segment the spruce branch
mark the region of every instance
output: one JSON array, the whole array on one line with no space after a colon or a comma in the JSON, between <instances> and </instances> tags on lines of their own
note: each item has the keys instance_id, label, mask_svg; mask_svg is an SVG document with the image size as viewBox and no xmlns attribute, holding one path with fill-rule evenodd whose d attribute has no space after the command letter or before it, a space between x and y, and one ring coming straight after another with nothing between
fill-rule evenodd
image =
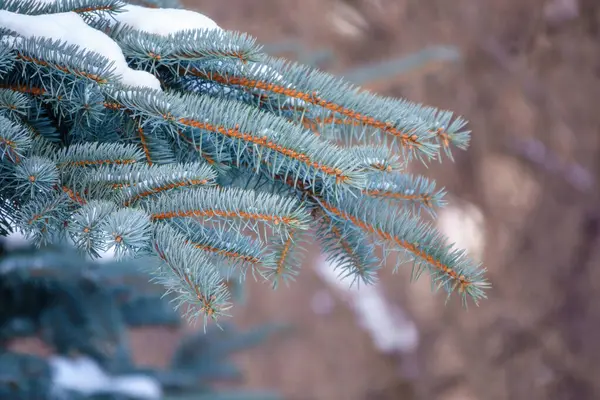
<instances>
[{"instance_id":1,"label":"spruce branch","mask_svg":"<svg viewBox=\"0 0 600 400\"><path fill-rule=\"evenodd\" d=\"M79 143L63 148L56 156L56 162L59 168L70 167L89 167L107 165L124 165L131 164L142 161L144 157L143 151L138 147L132 144L102 143Z\"/></svg>"},{"instance_id":2,"label":"spruce branch","mask_svg":"<svg viewBox=\"0 0 600 400\"><path fill-rule=\"evenodd\" d=\"M437 154L439 145L431 140L436 139L444 144L453 144L461 148L466 146L468 133L462 131L466 121L459 118L453 119L453 114L406 101L381 98L365 91L361 91L340 79L285 60L269 59L263 62L272 71L277 71L289 85L274 83L262 64L254 64L237 74L225 74L219 71L190 70L185 72L203 79L226 85L238 86L250 90L259 90L265 92L267 96L282 96L296 99L330 113L340 121L348 120L350 125L358 124L384 134L383 141L409 151L410 154L432 158ZM330 121L327 116L322 123Z\"/></svg>"},{"instance_id":3,"label":"spruce branch","mask_svg":"<svg viewBox=\"0 0 600 400\"><path fill-rule=\"evenodd\" d=\"M435 217L435 208L443 207L447 202L443 199L446 193L443 189L435 191L436 183L423 176L414 176L410 174L405 174L397 173L395 174L371 174L367 187L362 193L370 197L384 199L393 202L400 202L411 206L414 210L418 211L423 208Z\"/></svg>"},{"instance_id":4,"label":"spruce branch","mask_svg":"<svg viewBox=\"0 0 600 400\"><path fill-rule=\"evenodd\" d=\"M107 236L106 232L102 229L108 215L109 215L118 209L113 202L106 201L92 200L78 209L72 214L68 228L69 235L77 248L83 250L95 258L100 257L100 253L108 251L108 245L106 241Z\"/></svg>"},{"instance_id":5,"label":"spruce branch","mask_svg":"<svg viewBox=\"0 0 600 400\"><path fill-rule=\"evenodd\" d=\"M229 300L230 295L217 266L213 264L203 252L187 242L185 237L166 224L160 224L155 227L154 240L154 249L162 263L161 267L154 272L156 281L164 285L167 289L167 293L175 293L174 301L177 309L186 306L185 315L191 320L202 316L206 325L208 318L215 319L225 314L230 307Z\"/></svg>"},{"instance_id":6,"label":"spruce branch","mask_svg":"<svg viewBox=\"0 0 600 400\"><path fill-rule=\"evenodd\" d=\"M215 184L216 174L212 168L207 164L193 163L185 163L187 164L173 165L168 164L159 166L155 168L137 168L138 174L133 182L122 188L121 193L123 206L127 207L141 200L160 193L184 188L197 187L207 187Z\"/></svg>"},{"instance_id":7,"label":"spruce branch","mask_svg":"<svg viewBox=\"0 0 600 400\"><path fill-rule=\"evenodd\" d=\"M307 250L303 245L306 241L307 232L296 229L292 229L287 237L274 245L271 256L275 262L269 265L264 265L261 274L266 280L271 282L274 289L278 287L280 283L289 284L299 274L299 270L307 254Z\"/></svg>"},{"instance_id":8,"label":"spruce branch","mask_svg":"<svg viewBox=\"0 0 600 400\"><path fill-rule=\"evenodd\" d=\"M241 271L240 278L245 279L247 269L250 268L254 276L258 267L267 268L274 264L274 260L271 254L268 253L269 249L267 245L260 240L254 239L237 231L228 231L211 228L206 226L199 221L194 219L184 218L171 220L171 222L174 228L185 235L187 241L195 247L213 256L230 265L233 270Z\"/></svg>"},{"instance_id":9,"label":"spruce branch","mask_svg":"<svg viewBox=\"0 0 600 400\"><path fill-rule=\"evenodd\" d=\"M318 201L324 210L328 212L332 219L351 224L365 232L375 235L381 245L386 249L396 249L406 254L413 263L413 278L416 279L425 271L429 272L433 285L438 288L444 288L449 295L457 290L465 303L469 297L477 304L479 300L486 296L484 291L489 285L483 276L485 271L467 257L464 251L453 248L441 234L431 225L423 222L409 213L404 213L384 202L364 197L348 199L328 199Z\"/></svg>"},{"instance_id":10,"label":"spruce branch","mask_svg":"<svg viewBox=\"0 0 600 400\"><path fill-rule=\"evenodd\" d=\"M10 47L5 44L0 42L0 78L3 78L5 74L13 68L16 58L14 54L11 50Z\"/></svg>"},{"instance_id":11,"label":"spruce branch","mask_svg":"<svg viewBox=\"0 0 600 400\"><path fill-rule=\"evenodd\" d=\"M31 139L27 134L23 127L0 115L0 161L7 161L13 163L19 163L28 150L31 144Z\"/></svg>"},{"instance_id":12,"label":"spruce branch","mask_svg":"<svg viewBox=\"0 0 600 400\"><path fill-rule=\"evenodd\" d=\"M260 61L264 57L261 46L256 43L256 39L244 33L216 30L203 29L188 31L182 31L166 36L139 31L121 24L116 24L110 31L110 36L119 44L127 58L140 69L156 74L163 71L172 75L178 75L179 71L191 68L197 63L212 61L222 62L229 60L238 60L243 63Z\"/></svg>"},{"instance_id":13,"label":"spruce branch","mask_svg":"<svg viewBox=\"0 0 600 400\"><path fill-rule=\"evenodd\" d=\"M169 220L175 218L202 218L222 221L233 227L251 229L257 232L259 224L263 224L277 232L287 235L287 231L291 229L307 229L310 217L301 204L296 199L256 192L230 188L210 188L208 189L193 189L183 192L168 193L160 194L143 205L148 211L154 221Z\"/></svg>"},{"instance_id":14,"label":"spruce branch","mask_svg":"<svg viewBox=\"0 0 600 400\"><path fill-rule=\"evenodd\" d=\"M0 114L12 120L19 118L27 114L27 112L30 106L30 100L26 95L6 89L0 89Z\"/></svg>"},{"instance_id":15,"label":"spruce branch","mask_svg":"<svg viewBox=\"0 0 600 400\"><path fill-rule=\"evenodd\" d=\"M25 202L19 206L18 210L15 216L17 227L26 237L32 239L35 244L39 246L54 242L64 236L64 222L68 213L69 203L65 196L55 192L49 195L44 195L36 196L36 199Z\"/></svg>"},{"instance_id":16,"label":"spruce branch","mask_svg":"<svg viewBox=\"0 0 600 400\"><path fill-rule=\"evenodd\" d=\"M201 97L194 95L179 96L174 94L161 95L153 90L115 90L107 89L107 95L111 97L106 107L130 111L144 120L144 125L170 127L174 137L185 135L187 141L200 146L204 135L217 135L216 144L221 147L227 144L232 150L239 166L242 158L256 166L263 160L269 162L273 173L290 174L291 172L303 180L310 180L317 176L332 187L336 187L340 184L359 188L364 185L365 175L355 167L353 160L345 150L307 134L301 129L285 120L235 102ZM253 157L243 157L250 151Z\"/></svg>"},{"instance_id":17,"label":"spruce branch","mask_svg":"<svg viewBox=\"0 0 600 400\"><path fill-rule=\"evenodd\" d=\"M53 148L52 143L55 144L60 141L60 133L53 123L48 114L44 109L40 109L34 104L29 109L26 115L19 118L18 122L29 132L29 136L33 138L32 149L35 148L36 155L38 151L37 148L43 146L47 150ZM39 149L40 152L44 152L45 150Z\"/></svg>"},{"instance_id":18,"label":"spruce branch","mask_svg":"<svg viewBox=\"0 0 600 400\"><path fill-rule=\"evenodd\" d=\"M367 236L358 229L351 227L346 224L331 218L325 213L322 213L317 234L320 243L327 255L327 261L333 265L335 270L339 270L340 279L351 278L351 284L371 284L377 281L377 272L380 268L382 262L375 256L374 247Z\"/></svg>"},{"instance_id":19,"label":"spruce branch","mask_svg":"<svg viewBox=\"0 0 600 400\"><path fill-rule=\"evenodd\" d=\"M48 195L52 193L59 181L59 172L55 164L51 159L37 156L33 156L25 159L16 166L14 171L14 175L17 182L17 191L28 194L28 198L32 199L39 194Z\"/></svg>"},{"instance_id":20,"label":"spruce branch","mask_svg":"<svg viewBox=\"0 0 600 400\"><path fill-rule=\"evenodd\" d=\"M386 172L399 171L405 169L407 163L402 158L385 147L367 146L354 146L348 150L360 164L360 168L366 171L373 172Z\"/></svg>"},{"instance_id":21,"label":"spruce branch","mask_svg":"<svg viewBox=\"0 0 600 400\"><path fill-rule=\"evenodd\" d=\"M22 14L33 15L40 15L60 13L71 12L84 15L89 14L93 14L104 17L110 17L110 15L121 11L125 3L120 0L71 0L51 1L25 0L0 0L0 9Z\"/></svg>"},{"instance_id":22,"label":"spruce branch","mask_svg":"<svg viewBox=\"0 0 600 400\"><path fill-rule=\"evenodd\" d=\"M432 224L421 221L421 209L435 217L435 210L445 204L443 189L437 189L434 180L408 173L408 163L415 158L425 162L468 146L470 133L465 128L466 122L451 113L404 100L380 97L322 71L267 56L252 36L220 29L211 20L196 14L182 25L205 20L207 25L188 30L165 26L152 30L152 20L136 21L135 15L149 15L146 9L112 0L71 0L50 4L0 0L0 232L6 233L11 224L40 244L69 236L78 249L94 257L112 248L119 257L153 254L162 261L155 278L176 295L177 308L191 303L190 316L204 315L205 321L226 313L230 305L228 286L245 279L249 271L277 286L296 278L312 232L342 276L367 284L374 282L383 261L375 256L376 250L393 251L414 262L414 278L428 271L435 286L480 301L489 285L480 266L448 243ZM53 22L68 23L96 42L88 48L84 40L65 31L56 34L44 24ZM163 22L188 14L183 10L170 10ZM27 21L40 24L37 37L27 30ZM165 6L170 0L147 0L145 5ZM121 20L116 13L132 13Z\"/></svg>"},{"instance_id":23,"label":"spruce branch","mask_svg":"<svg viewBox=\"0 0 600 400\"><path fill-rule=\"evenodd\" d=\"M46 38L36 38L26 39L19 37L12 40L12 45L15 49L16 62L24 67L30 67L32 71L29 76L33 78L39 77L44 90L51 90L51 86L47 84L44 78L58 77L59 78L74 77L87 80L99 84L105 84L115 79L114 67L106 57L90 52L86 49L82 49L77 46L59 41Z\"/></svg>"}]
</instances>

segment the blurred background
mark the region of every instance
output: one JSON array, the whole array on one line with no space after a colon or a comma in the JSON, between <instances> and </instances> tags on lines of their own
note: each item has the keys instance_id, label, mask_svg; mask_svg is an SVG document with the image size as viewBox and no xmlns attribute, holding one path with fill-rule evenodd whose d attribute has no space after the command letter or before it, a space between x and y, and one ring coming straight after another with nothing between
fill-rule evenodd
<instances>
[{"instance_id":1,"label":"blurred background","mask_svg":"<svg viewBox=\"0 0 600 400\"><path fill-rule=\"evenodd\" d=\"M600 399L600 203L600 2L596 0L204 0L186 0L183 4L214 19L223 28L251 33L272 53L313 65L353 80L382 95L402 97L457 112L471 122L472 140L468 152L454 152L455 161L423 168L415 163L414 170L433 178L449 191L449 205L438 217L439 228L486 265L493 288L482 305L464 310L454 298L445 305L445 295L432 293L427 279L409 283L410 266L396 274L384 269L377 287L350 289L335 278L315 247L295 283L272 292L269 286L249 280L244 304L235 305L233 322L245 329L267 323L289 323L293 329L286 335L272 337L259 346L235 355L244 377L239 386L249 389L273 389L289 400L343 400ZM167 364L182 333L202 329L197 327L133 329L130 341L138 364L152 366ZM29 341L13 345L28 350L40 345Z\"/></svg>"}]
</instances>

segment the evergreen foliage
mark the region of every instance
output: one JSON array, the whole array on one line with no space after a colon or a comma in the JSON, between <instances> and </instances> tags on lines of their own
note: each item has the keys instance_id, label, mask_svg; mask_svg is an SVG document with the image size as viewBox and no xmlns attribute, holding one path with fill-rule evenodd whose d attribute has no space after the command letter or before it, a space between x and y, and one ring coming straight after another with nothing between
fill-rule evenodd
<instances>
[{"instance_id":1,"label":"evergreen foliage","mask_svg":"<svg viewBox=\"0 0 600 400\"><path fill-rule=\"evenodd\" d=\"M71 11L119 45L130 68L152 74L161 85L129 85L119 77L126 74L104 57L68 43L42 37L23 37L5 26L0 32L0 156L1 160L0 227L5 234L14 226L41 245L68 237L83 251L94 257L111 248L120 257L156 256L161 262L154 275L176 298L177 305L196 305L188 314L214 320L230 308L229 281L251 275L270 281L275 286L297 276L307 240L315 237L343 274L368 284L390 252L398 253L397 262L412 261L414 278L427 271L434 287L459 292L463 302L482 299L488 286L483 269L445 239L426 218L444 203L444 191L436 188L434 181L407 173L406 164L415 159L425 163L451 156L452 148L466 149L469 139L465 121L449 112L399 99L379 97L327 73L265 54L253 38L245 34L217 29L194 29L165 34L145 31L110 19L128 12L118 0L70 0L51 2L0 0L0 10L42 16ZM176 7L172 1L144 1L145 6Z\"/></svg>"},{"instance_id":2,"label":"evergreen foliage","mask_svg":"<svg viewBox=\"0 0 600 400\"><path fill-rule=\"evenodd\" d=\"M7 246L0 240L0 350L0 398L15 400L125 400L159 399L154 395L134 396L135 380L129 380L128 390L121 391L119 385L111 385L110 381L104 382L88 369L78 371L68 378L72 383L78 379L77 386L88 390L78 390L65 384L53 363L60 357L81 368L82 363L98 365L108 377L121 377L143 376L155 382L164 400L202 399L211 400L232 399L243 400L280 398L272 393L223 390L214 389L214 381L237 381L242 374L227 358L230 354L256 345L273 333L281 330L282 326L268 325L241 332L231 324L226 324L224 332L213 326L206 334L202 331L184 336L178 344L167 369L140 367L134 363L129 341L128 327L162 327L177 328L182 320L163 295L163 287L149 283L148 264L156 264L152 260L142 259L135 261L98 263L83 259L70 245L45 246L37 250L30 245ZM54 360L10 350L13 340L37 335L53 352Z\"/></svg>"}]
</instances>

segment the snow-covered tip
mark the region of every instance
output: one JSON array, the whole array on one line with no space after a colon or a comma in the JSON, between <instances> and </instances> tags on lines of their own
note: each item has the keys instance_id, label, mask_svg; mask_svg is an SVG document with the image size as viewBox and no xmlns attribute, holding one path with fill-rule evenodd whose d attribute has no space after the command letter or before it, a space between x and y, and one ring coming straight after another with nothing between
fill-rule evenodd
<instances>
[{"instance_id":1,"label":"snow-covered tip","mask_svg":"<svg viewBox=\"0 0 600 400\"><path fill-rule=\"evenodd\" d=\"M77 46L90 52L98 54L106 58L113 63L115 75L119 76L120 83L127 86L144 87L160 90L160 83L157 78L148 72L134 70L129 67L119 45L104 33L91 27L77 14L73 12L38 15L28 15L15 13L0 9L0 27L8 29L27 39L34 38L46 38Z\"/></svg>"},{"instance_id":2,"label":"snow-covered tip","mask_svg":"<svg viewBox=\"0 0 600 400\"><path fill-rule=\"evenodd\" d=\"M182 31L210 29L222 29L212 19L200 13L183 9L157 8L148 8L129 4L123 7L124 11L111 17L115 21L130 28L148 33L167 36Z\"/></svg>"}]
</instances>

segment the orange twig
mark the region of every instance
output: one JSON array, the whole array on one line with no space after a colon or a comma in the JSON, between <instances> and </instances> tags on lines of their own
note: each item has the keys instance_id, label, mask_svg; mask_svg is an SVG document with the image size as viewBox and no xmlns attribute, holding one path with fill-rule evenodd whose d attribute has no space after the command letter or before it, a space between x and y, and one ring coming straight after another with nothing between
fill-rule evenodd
<instances>
[{"instance_id":1,"label":"orange twig","mask_svg":"<svg viewBox=\"0 0 600 400\"><path fill-rule=\"evenodd\" d=\"M254 264L258 264L261 260L252 256L229 251L206 245L192 243L194 247L204 251L212 252L229 258L242 260Z\"/></svg>"},{"instance_id":2,"label":"orange twig","mask_svg":"<svg viewBox=\"0 0 600 400\"><path fill-rule=\"evenodd\" d=\"M340 218L351 221L354 225L367 232L375 234L386 240L395 243L412 254L422 259L439 270L446 275L458 282L458 288L461 293L465 291L472 283L463 275L459 276L455 270L436 259L418 247L418 244L410 243L392 235L380 228L376 228L354 216L344 212L329 204L322 202L323 207L330 212Z\"/></svg>"},{"instance_id":3,"label":"orange twig","mask_svg":"<svg viewBox=\"0 0 600 400\"><path fill-rule=\"evenodd\" d=\"M180 217L208 217L208 218L217 216L227 218L236 218L234 217L263 221L270 221L277 225L281 223L288 225L298 221L289 217L282 217L266 214L250 213L242 211L237 211L203 210L190 210L188 211L173 211L153 214L151 219L158 220L170 219Z\"/></svg>"},{"instance_id":4,"label":"orange twig","mask_svg":"<svg viewBox=\"0 0 600 400\"><path fill-rule=\"evenodd\" d=\"M141 125L139 125L137 130L140 138L141 145L145 155L147 162L150 166L153 165L151 158L150 151L147 145L145 134Z\"/></svg>"},{"instance_id":5,"label":"orange twig","mask_svg":"<svg viewBox=\"0 0 600 400\"><path fill-rule=\"evenodd\" d=\"M132 198L126 201L123 205L127 207L128 206L139 199L145 197L165 191L173 189L178 188L196 185L204 185L208 183L208 180L205 179L201 180L193 180L188 180L169 184L151 189L143 192L136 195Z\"/></svg>"},{"instance_id":6,"label":"orange twig","mask_svg":"<svg viewBox=\"0 0 600 400\"><path fill-rule=\"evenodd\" d=\"M135 163L138 160L132 159L125 159L119 160L121 159L114 160L106 159L104 160L85 160L69 162L62 164L62 165L66 164L70 164L75 166L79 166L102 165L109 165L113 164L120 165L126 165Z\"/></svg>"},{"instance_id":7,"label":"orange twig","mask_svg":"<svg viewBox=\"0 0 600 400\"><path fill-rule=\"evenodd\" d=\"M81 205L87 204L86 203L86 201L76 192L66 186L62 187L63 192L67 194L71 199Z\"/></svg>"},{"instance_id":8,"label":"orange twig","mask_svg":"<svg viewBox=\"0 0 600 400\"><path fill-rule=\"evenodd\" d=\"M279 277L282 273L285 266L285 262L290 250L293 243L293 237L294 231L290 231L287 239L280 255L275 272L275 276Z\"/></svg>"},{"instance_id":9,"label":"orange twig","mask_svg":"<svg viewBox=\"0 0 600 400\"><path fill-rule=\"evenodd\" d=\"M310 94L302 91L271 83L259 80L236 76L213 73L209 74L192 68L189 72L198 77L227 85L237 85L252 89L258 89L299 99L308 103L322 107L328 110L342 115L358 122L381 130L399 138L406 147L421 146L417 135L403 132L397 129L390 123L378 120L374 117L368 116L333 102L328 101L320 97L315 93Z\"/></svg>"},{"instance_id":10,"label":"orange twig","mask_svg":"<svg viewBox=\"0 0 600 400\"><path fill-rule=\"evenodd\" d=\"M17 58L42 66L47 67L51 66L65 73L71 73L68 68L57 64L52 64L43 60L28 56L24 55L25 54L17 53ZM74 74L82 76L95 81L100 84L106 84L108 81L96 74L89 73L85 71L81 71L75 70Z\"/></svg>"},{"instance_id":11,"label":"orange twig","mask_svg":"<svg viewBox=\"0 0 600 400\"><path fill-rule=\"evenodd\" d=\"M362 193L369 196L375 197L390 198L409 201L419 201L427 206L431 206L432 196L427 194L421 194L409 195L401 193L379 190L368 190L364 189Z\"/></svg>"},{"instance_id":12,"label":"orange twig","mask_svg":"<svg viewBox=\"0 0 600 400\"><path fill-rule=\"evenodd\" d=\"M326 174L335 176L338 183L347 181L348 177L344 175L342 169L329 167L312 160L307 155L279 145L271 141L266 137L255 137L248 133L240 132L238 128L230 129L208 123L185 118L180 118L179 122L185 125L213 132L217 132L229 137L242 140L259 145L278 152L319 170Z\"/></svg>"}]
</instances>

